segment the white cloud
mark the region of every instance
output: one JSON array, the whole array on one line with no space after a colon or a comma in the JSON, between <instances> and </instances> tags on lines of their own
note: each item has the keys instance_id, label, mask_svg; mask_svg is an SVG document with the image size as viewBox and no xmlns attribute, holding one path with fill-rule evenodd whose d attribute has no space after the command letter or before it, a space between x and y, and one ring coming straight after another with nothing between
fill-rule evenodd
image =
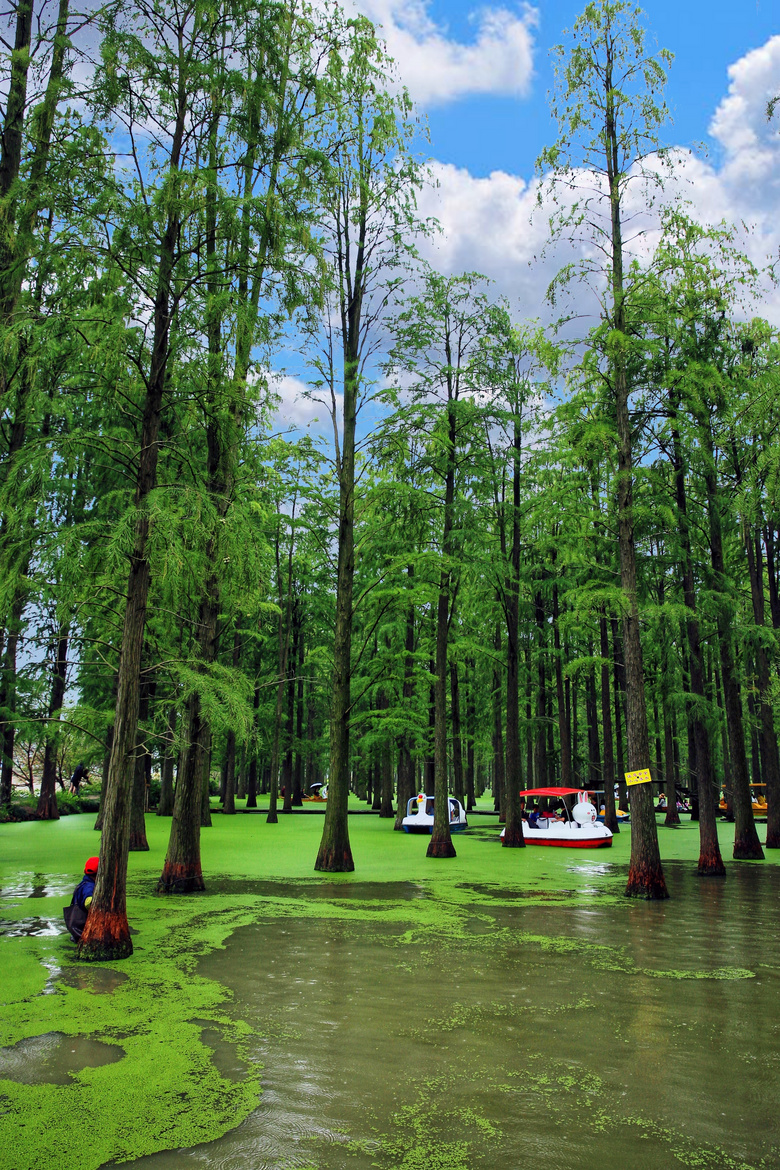
<instances>
[{"instance_id":1,"label":"white cloud","mask_svg":"<svg viewBox=\"0 0 780 1170\"><path fill-rule=\"evenodd\" d=\"M279 432L291 427L300 430L309 430L315 435L323 435L328 441L332 439L332 422L327 406L307 396L313 392L320 398L324 397L323 393L315 391L304 381L294 376L286 374L273 374L270 383L270 389L279 399L273 422L273 428ZM340 419L342 408L342 395L337 395L337 411Z\"/></svg>"},{"instance_id":2,"label":"white cloud","mask_svg":"<svg viewBox=\"0 0 780 1170\"><path fill-rule=\"evenodd\" d=\"M780 177L780 137L776 120L771 124L767 122L766 109L768 101L780 92L780 36L774 36L761 47L748 53L729 68L730 90L719 106L710 125L710 132L721 144L726 154L723 176L724 182L742 189L744 194L760 202L770 188L776 196Z\"/></svg>"},{"instance_id":3,"label":"white cloud","mask_svg":"<svg viewBox=\"0 0 780 1170\"><path fill-rule=\"evenodd\" d=\"M780 35L730 66L728 91L712 119L710 131L723 150L717 163L684 150L676 151L673 178L667 182L665 199L677 195L691 202L690 213L704 223L748 224L750 231L739 243L760 268L780 255L780 111L771 125L766 120L766 101L780 91ZM481 271L495 281L495 292L507 295L521 316L547 318L551 313L544 303L547 286L562 264L574 258L570 246L562 245L540 258L547 234L547 211L536 206L538 182L497 170L484 179L472 176L466 169L435 162L433 168L438 187L425 193L420 210L439 219L443 235L425 247L427 259L442 272ZM780 324L780 294L768 289L757 312ZM585 314L595 311L595 304L583 291L577 308Z\"/></svg>"},{"instance_id":4,"label":"white cloud","mask_svg":"<svg viewBox=\"0 0 780 1170\"><path fill-rule=\"evenodd\" d=\"M397 62L400 79L416 102L425 107L444 104L470 94L523 95L527 93L533 76L533 32L537 17L536 10L525 4L517 14L504 7L482 8L474 14L475 36L471 43L462 43L450 37L446 28L435 23L429 15L427 0L357 0L356 6L379 27L390 54Z\"/></svg>"}]
</instances>

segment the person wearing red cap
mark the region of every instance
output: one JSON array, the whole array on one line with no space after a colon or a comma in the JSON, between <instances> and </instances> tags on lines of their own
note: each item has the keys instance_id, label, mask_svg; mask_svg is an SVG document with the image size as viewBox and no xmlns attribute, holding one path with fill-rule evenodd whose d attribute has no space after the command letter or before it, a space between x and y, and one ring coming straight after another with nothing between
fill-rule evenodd
<instances>
[{"instance_id":1,"label":"person wearing red cap","mask_svg":"<svg viewBox=\"0 0 780 1170\"><path fill-rule=\"evenodd\" d=\"M65 922L74 941L79 942L93 897L99 861L99 857L92 857L85 863L84 876L74 891L70 904L64 911Z\"/></svg>"}]
</instances>

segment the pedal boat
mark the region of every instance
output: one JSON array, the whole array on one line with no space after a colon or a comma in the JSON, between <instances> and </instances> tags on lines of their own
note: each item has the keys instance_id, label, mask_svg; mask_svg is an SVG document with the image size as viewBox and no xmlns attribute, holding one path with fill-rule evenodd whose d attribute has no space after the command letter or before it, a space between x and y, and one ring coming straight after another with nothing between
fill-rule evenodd
<instances>
[{"instance_id":1,"label":"pedal boat","mask_svg":"<svg viewBox=\"0 0 780 1170\"><path fill-rule=\"evenodd\" d=\"M434 818L434 797L421 793L409 799L407 806L407 813L402 822L403 828L406 833L422 833L431 834L433 830ZM454 797L448 797L450 833L464 830L468 828L468 824L465 810L460 802Z\"/></svg>"},{"instance_id":2,"label":"pedal boat","mask_svg":"<svg viewBox=\"0 0 780 1170\"><path fill-rule=\"evenodd\" d=\"M526 790L520 793L520 797L548 797L562 800L567 813L568 820L554 820L543 816L539 816L538 827L532 828L524 818L522 824L525 844L557 847L589 849L612 846L613 834L606 826L598 822L596 808L587 798L587 793L580 789L551 787ZM567 800L567 797L577 797L575 801ZM501 838L505 835L502 829Z\"/></svg>"}]
</instances>

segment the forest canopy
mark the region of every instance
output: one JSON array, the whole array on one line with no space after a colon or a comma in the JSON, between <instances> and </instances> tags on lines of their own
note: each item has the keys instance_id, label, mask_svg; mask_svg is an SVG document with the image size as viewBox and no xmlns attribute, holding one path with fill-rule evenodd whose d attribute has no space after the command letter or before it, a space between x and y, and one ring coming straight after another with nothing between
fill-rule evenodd
<instances>
[{"instance_id":1,"label":"forest canopy","mask_svg":"<svg viewBox=\"0 0 780 1170\"><path fill-rule=\"evenodd\" d=\"M440 230L418 210L429 176L419 118L372 23L329 4L147 1L89 9L16 0L4 30L0 175L0 558L0 806L9 817L26 789L39 817L57 817L69 775L81 761L101 783L102 869L83 950L128 946L122 876L129 848L145 848L144 812L149 800L173 825L160 890L202 889L198 836L209 818L209 784L219 783L223 813L266 796L271 824L323 781L330 788L318 870L352 869L346 802L353 792L398 825L414 792L437 794L431 855L451 856L446 793L468 805L489 784L506 823L505 845L522 845L518 792L556 783L603 791L608 824L627 799L624 772L649 767L673 818L679 793L693 796L701 824L700 873L723 873L714 822L722 791L738 858L760 857L750 794L768 798L768 848L780 846L777 632L780 627L777 331L760 313L773 268L749 259L743 225L701 222L675 182L663 92L672 54L653 48L642 12L621 0L590 3L561 41L551 107L557 134L538 158L538 210L562 265L536 320L524 320L479 272L439 271L421 259L420 243ZM650 785L633 791L631 894L665 897ZM287 370L302 382L324 425L302 432L291 425L276 391Z\"/></svg>"}]
</instances>

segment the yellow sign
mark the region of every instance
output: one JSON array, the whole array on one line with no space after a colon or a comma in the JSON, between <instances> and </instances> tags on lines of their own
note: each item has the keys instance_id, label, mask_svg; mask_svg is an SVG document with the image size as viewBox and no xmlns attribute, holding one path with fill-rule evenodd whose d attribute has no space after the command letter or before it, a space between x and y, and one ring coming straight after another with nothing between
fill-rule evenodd
<instances>
[{"instance_id":1,"label":"yellow sign","mask_svg":"<svg viewBox=\"0 0 780 1170\"><path fill-rule=\"evenodd\" d=\"M625 773L625 781L627 786L636 785L653 782L649 768Z\"/></svg>"}]
</instances>

